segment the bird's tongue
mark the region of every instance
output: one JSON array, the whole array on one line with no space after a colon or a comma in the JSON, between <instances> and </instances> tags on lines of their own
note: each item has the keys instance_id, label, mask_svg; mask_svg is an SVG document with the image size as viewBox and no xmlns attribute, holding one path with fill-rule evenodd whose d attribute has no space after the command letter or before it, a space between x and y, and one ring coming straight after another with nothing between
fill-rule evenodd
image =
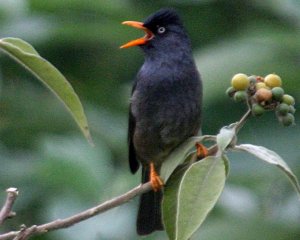
<instances>
[{"instance_id":1,"label":"bird's tongue","mask_svg":"<svg viewBox=\"0 0 300 240\"><path fill-rule=\"evenodd\" d=\"M144 45L145 44L154 37L154 35L150 30L145 27L144 27L142 22L130 21L126 21L122 23L122 24L134 27L141 30L145 31L146 35L144 37L133 40L121 46L120 48L126 48L140 45Z\"/></svg>"}]
</instances>

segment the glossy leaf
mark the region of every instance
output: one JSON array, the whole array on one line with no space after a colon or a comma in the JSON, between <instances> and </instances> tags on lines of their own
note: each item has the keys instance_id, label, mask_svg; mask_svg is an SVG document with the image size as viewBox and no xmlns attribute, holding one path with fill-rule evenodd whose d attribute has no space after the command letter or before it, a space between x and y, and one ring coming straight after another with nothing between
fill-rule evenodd
<instances>
[{"instance_id":1,"label":"glossy leaf","mask_svg":"<svg viewBox=\"0 0 300 240\"><path fill-rule=\"evenodd\" d=\"M24 41L20 39L14 38L4 38L0 40L0 49L23 66L42 82L62 101L73 117L79 126L87 140L92 144L92 141L89 130L86 117L81 103L79 98L70 84L57 68L56 68L49 62L40 56L37 52L31 45Z\"/></svg>"},{"instance_id":2,"label":"glossy leaf","mask_svg":"<svg viewBox=\"0 0 300 240\"><path fill-rule=\"evenodd\" d=\"M186 169L186 167L180 168L175 171L170 178L165 188L163 203L163 218L166 230L168 235L171 240L184 240L189 239L192 235L201 225L217 201L224 187L226 176L225 166L222 157L210 156L202 160L193 164Z\"/></svg>"},{"instance_id":3,"label":"glossy leaf","mask_svg":"<svg viewBox=\"0 0 300 240\"><path fill-rule=\"evenodd\" d=\"M281 169L286 175L289 179L300 196L300 187L299 182L297 178L287 164L277 153L266 148L265 147L248 144L242 144L234 147L235 150L240 150L245 151L268 163L274 165L275 165Z\"/></svg>"},{"instance_id":4,"label":"glossy leaf","mask_svg":"<svg viewBox=\"0 0 300 240\"><path fill-rule=\"evenodd\" d=\"M160 175L162 179L166 182L178 165L184 162L188 153L192 150L196 143L201 141L207 136L203 136L199 137L192 137L190 138L172 152L163 163L160 171Z\"/></svg>"},{"instance_id":5,"label":"glossy leaf","mask_svg":"<svg viewBox=\"0 0 300 240\"><path fill-rule=\"evenodd\" d=\"M217 143L219 151L223 152L228 146L233 141L236 134L236 129L235 131L236 124L231 124L230 126L226 126L222 128L217 136Z\"/></svg>"}]
</instances>

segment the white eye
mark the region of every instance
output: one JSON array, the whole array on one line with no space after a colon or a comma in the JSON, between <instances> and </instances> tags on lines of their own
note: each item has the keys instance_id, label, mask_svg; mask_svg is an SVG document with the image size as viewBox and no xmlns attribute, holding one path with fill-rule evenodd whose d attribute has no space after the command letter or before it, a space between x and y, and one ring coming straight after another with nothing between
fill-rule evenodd
<instances>
[{"instance_id":1,"label":"white eye","mask_svg":"<svg viewBox=\"0 0 300 240\"><path fill-rule=\"evenodd\" d=\"M166 31L165 27L159 27L157 30L158 33L161 34L165 32Z\"/></svg>"}]
</instances>

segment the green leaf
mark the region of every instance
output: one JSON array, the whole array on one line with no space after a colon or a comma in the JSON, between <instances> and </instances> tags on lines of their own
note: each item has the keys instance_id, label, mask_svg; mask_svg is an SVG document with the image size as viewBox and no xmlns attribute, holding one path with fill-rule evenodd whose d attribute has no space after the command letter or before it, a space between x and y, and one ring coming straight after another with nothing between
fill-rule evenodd
<instances>
[{"instance_id":1,"label":"green leaf","mask_svg":"<svg viewBox=\"0 0 300 240\"><path fill-rule=\"evenodd\" d=\"M222 158L224 162L225 169L226 177L229 175L230 167L230 163L228 159L227 155L223 154L222 157Z\"/></svg>"},{"instance_id":2,"label":"green leaf","mask_svg":"<svg viewBox=\"0 0 300 240\"><path fill-rule=\"evenodd\" d=\"M12 45L18 48L22 51L26 53L35 55L40 56L39 54L31 45L24 41L20 39L16 38L2 38L4 39L0 39L0 43L2 42L11 44Z\"/></svg>"},{"instance_id":3,"label":"green leaf","mask_svg":"<svg viewBox=\"0 0 300 240\"><path fill-rule=\"evenodd\" d=\"M229 144L231 144L234 139L236 135L236 124L231 124L230 126L226 126L221 129L220 132L217 136L217 143L219 151L224 152L226 148L227 148Z\"/></svg>"},{"instance_id":4,"label":"green leaf","mask_svg":"<svg viewBox=\"0 0 300 240\"><path fill-rule=\"evenodd\" d=\"M300 197L300 186L297 178L287 164L277 153L266 148L265 147L248 144L240 144L242 145L235 146L234 150L240 150L245 151L268 163L274 165L275 165L284 172L291 182L297 192L299 192L298 193Z\"/></svg>"},{"instance_id":5,"label":"green leaf","mask_svg":"<svg viewBox=\"0 0 300 240\"><path fill-rule=\"evenodd\" d=\"M203 136L199 137L192 137L187 140L177 148L166 158L161 167L160 172L160 176L166 183L169 178L178 165L184 162L188 153L190 152L197 142L199 142L206 138L206 136Z\"/></svg>"},{"instance_id":6,"label":"green leaf","mask_svg":"<svg viewBox=\"0 0 300 240\"><path fill-rule=\"evenodd\" d=\"M74 90L70 84L62 74L50 63L39 55L35 49L29 44L21 39L13 38L4 38L0 40L0 49L23 66L28 70L50 89L64 104L71 114L87 139L92 145L92 141L89 130L86 117L81 103L77 95Z\"/></svg>"},{"instance_id":7,"label":"green leaf","mask_svg":"<svg viewBox=\"0 0 300 240\"><path fill-rule=\"evenodd\" d=\"M163 218L166 230L168 235L171 240L184 240L189 239L192 235L201 225L217 201L224 187L226 176L225 167L223 157L219 156L209 156L204 159L191 165L187 168L186 166L177 169L171 176L165 188L163 203Z\"/></svg>"}]
</instances>

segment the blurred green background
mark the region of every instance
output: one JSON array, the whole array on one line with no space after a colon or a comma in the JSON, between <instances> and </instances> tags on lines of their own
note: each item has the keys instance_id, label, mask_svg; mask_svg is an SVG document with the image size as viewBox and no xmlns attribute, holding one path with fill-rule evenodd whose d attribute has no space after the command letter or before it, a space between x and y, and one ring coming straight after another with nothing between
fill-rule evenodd
<instances>
[{"instance_id":1,"label":"blurred green background","mask_svg":"<svg viewBox=\"0 0 300 240\"><path fill-rule=\"evenodd\" d=\"M128 104L132 80L144 60L139 48L120 50L119 45L142 35L139 31L120 25L123 20L142 20L151 13L165 6L177 8L191 37L195 59L204 82L204 134L216 134L221 127L239 119L246 109L242 104L233 103L224 93L233 75L239 72L264 76L269 73L275 72L283 78L283 88L300 102L300 0L172 0L148 1L126 0L50 0L0 0L0 37L19 37L32 44L42 56L58 67L71 83L83 102L95 144L94 148L87 144L73 120L53 94L21 67L2 53L0 59L0 202L4 201L6 187L18 187L20 194L14 208L18 215L1 227L1 233L16 229L23 223L29 226L69 216L122 193L139 184L140 176L130 174L128 167L126 140ZM280 171L244 154L229 154L231 161L231 171L223 194L217 205L201 228L191 239L212 240L233 240L237 239L250 240L300 240L300 205L296 194L287 179ZM32 239L83 239L96 240L139 239L135 232L135 221L138 199L134 199L128 203L70 228L35 237ZM263 145L281 154L300 179L300 124L285 129L278 123L273 113L269 113L261 118L251 118L240 133L239 142ZM144 239L166 239L165 233L157 233ZM300 114L296 112L296 124L300 119Z\"/></svg>"}]
</instances>

